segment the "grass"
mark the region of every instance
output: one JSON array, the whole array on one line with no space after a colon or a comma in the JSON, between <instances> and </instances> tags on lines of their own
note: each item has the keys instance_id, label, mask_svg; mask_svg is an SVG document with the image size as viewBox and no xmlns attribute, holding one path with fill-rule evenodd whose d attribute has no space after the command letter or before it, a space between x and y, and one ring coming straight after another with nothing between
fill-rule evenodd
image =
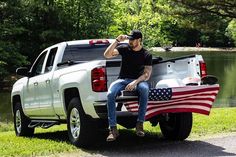
<instances>
[{"instance_id":1,"label":"grass","mask_svg":"<svg viewBox=\"0 0 236 157\"><path fill-rule=\"evenodd\" d=\"M0 122L0 134L2 132L13 131L14 130L13 125L13 123L11 122L6 123Z\"/></svg>"},{"instance_id":2,"label":"grass","mask_svg":"<svg viewBox=\"0 0 236 157\"><path fill-rule=\"evenodd\" d=\"M47 130L41 129L40 128L36 129L35 135L33 138L21 137L16 137L12 127L9 127L9 125L4 124L1 124L0 135L0 156L44 156L46 155L64 152L69 152L76 151L81 152L76 147L70 144L67 138L66 126L64 125L59 126L55 126ZM8 130L9 131L4 131L4 130Z\"/></svg>"},{"instance_id":3,"label":"grass","mask_svg":"<svg viewBox=\"0 0 236 157\"><path fill-rule=\"evenodd\" d=\"M17 137L11 132L6 132L0 135L1 142L0 145L0 156L23 156L32 155L30 156L39 155L44 155L57 153L64 152L68 152L76 149L76 148L64 142L49 140L45 139L33 138L27 138Z\"/></svg>"},{"instance_id":4,"label":"grass","mask_svg":"<svg viewBox=\"0 0 236 157\"><path fill-rule=\"evenodd\" d=\"M4 124L6 123L0 123L0 156L47 156L53 154L63 153L70 152L74 152L81 155L89 153L90 154L99 151L105 151L112 148L108 148L103 136L102 140L98 141L95 148L89 149L79 149L69 143L69 142L66 130L66 125L56 126L46 130L38 128L33 138L16 137L13 130L13 123ZM205 116L197 114L194 114L193 125L192 131L189 139L198 139L203 137L210 136L217 134L236 132L236 108L216 108L212 110L210 116ZM132 130L120 129L121 135L118 142L113 148L115 149L118 147L129 145L145 144L153 142L162 139L159 127L152 127L149 123L145 123L145 130L148 130L148 136L140 141L137 139Z\"/></svg>"}]
</instances>

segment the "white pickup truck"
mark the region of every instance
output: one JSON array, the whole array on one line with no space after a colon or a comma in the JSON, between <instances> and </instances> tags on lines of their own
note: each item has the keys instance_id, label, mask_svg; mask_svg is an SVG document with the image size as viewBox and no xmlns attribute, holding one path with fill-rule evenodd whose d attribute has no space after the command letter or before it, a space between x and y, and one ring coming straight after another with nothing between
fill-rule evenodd
<instances>
[{"instance_id":1,"label":"white pickup truck","mask_svg":"<svg viewBox=\"0 0 236 157\"><path fill-rule=\"evenodd\" d=\"M64 42L54 45L44 50L37 58L30 69L23 67L17 69L17 74L25 77L21 78L14 84L11 95L12 108L14 116L14 127L17 136L33 136L35 127L49 128L54 125L66 123L67 125L69 138L72 143L77 146L83 146L92 142L94 133L97 129L104 129L108 127L107 122L107 113L106 98L107 89L112 82L117 79L119 72L121 62L120 58L116 59L106 60L103 55L104 51L114 39L105 39L103 40L83 40ZM192 55L173 59L163 60L157 57L153 59L153 71L149 81L150 89L159 89L168 88L172 90L173 99L167 100L150 100L146 117L146 121L150 121L154 127L159 123L163 134L167 139L184 140L189 136L192 126L192 112L205 114L209 114L211 106L218 92L219 88L214 77L208 77L206 73L206 66L201 55ZM127 128L134 128L137 115L137 96L135 92L128 92L124 91L117 99L117 119L119 124ZM189 95L185 95L187 90ZM119 43L123 45L128 43ZM184 95L183 98L178 96ZM192 92L197 91L197 93Z\"/></svg>"}]
</instances>

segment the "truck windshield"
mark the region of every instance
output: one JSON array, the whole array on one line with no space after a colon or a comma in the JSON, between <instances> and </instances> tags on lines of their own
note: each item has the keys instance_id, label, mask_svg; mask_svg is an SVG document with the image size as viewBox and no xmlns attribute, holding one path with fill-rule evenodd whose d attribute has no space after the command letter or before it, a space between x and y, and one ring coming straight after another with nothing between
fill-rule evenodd
<instances>
[{"instance_id":1,"label":"truck windshield","mask_svg":"<svg viewBox=\"0 0 236 157\"><path fill-rule=\"evenodd\" d=\"M104 60L105 58L103 54L106 49L109 45L90 45L86 44L88 45L68 45L65 50L64 53L63 57L62 62L65 62L70 60L77 61L83 61L100 60ZM118 56L120 57L116 57L115 59L119 59L122 57Z\"/></svg>"}]
</instances>

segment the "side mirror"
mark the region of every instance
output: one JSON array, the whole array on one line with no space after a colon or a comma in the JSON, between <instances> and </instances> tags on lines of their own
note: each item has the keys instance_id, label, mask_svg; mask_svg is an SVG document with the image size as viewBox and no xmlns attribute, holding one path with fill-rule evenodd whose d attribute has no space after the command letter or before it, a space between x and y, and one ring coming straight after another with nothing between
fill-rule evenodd
<instances>
[{"instance_id":1,"label":"side mirror","mask_svg":"<svg viewBox=\"0 0 236 157\"><path fill-rule=\"evenodd\" d=\"M16 69L16 74L23 76L27 76L26 77L30 76L29 73L29 69L26 67L21 67Z\"/></svg>"}]
</instances>

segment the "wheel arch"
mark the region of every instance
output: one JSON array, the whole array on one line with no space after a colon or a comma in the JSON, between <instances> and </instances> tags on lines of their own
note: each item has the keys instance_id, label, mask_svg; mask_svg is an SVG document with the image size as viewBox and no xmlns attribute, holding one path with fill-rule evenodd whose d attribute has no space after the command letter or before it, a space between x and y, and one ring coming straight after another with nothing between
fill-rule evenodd
<instances>
[{"instance_id":1,"label":"wheel arch","mask_svg":"<svg viewBox=\"0 0 236 157\"><path fill-rule=\"evenodd\" d=\"M69 104L72 99L76 97L79 99L79 102L81 106L83 113L84 111L80 97L80 93L78 88L74 87L70 88L64 89L64 94L63 92L64 100L64 105L65 113L67 113Z\"/></svg>"},{"instance_id":2,"label":"wheel arch","mask_svg":"<svg viewBox=\"0 0 236 157\"><path fill-rule=\"evenodd\" d=\"M12 114L14 110L17 102L20 102L22 105L21 100L21 99L20 95L14 95L12 98L12 103L11 108L12 106L11 110L12 108ZM22 106L21 105L21 107L22 107Z\"/></svg>"}]
</instances>

